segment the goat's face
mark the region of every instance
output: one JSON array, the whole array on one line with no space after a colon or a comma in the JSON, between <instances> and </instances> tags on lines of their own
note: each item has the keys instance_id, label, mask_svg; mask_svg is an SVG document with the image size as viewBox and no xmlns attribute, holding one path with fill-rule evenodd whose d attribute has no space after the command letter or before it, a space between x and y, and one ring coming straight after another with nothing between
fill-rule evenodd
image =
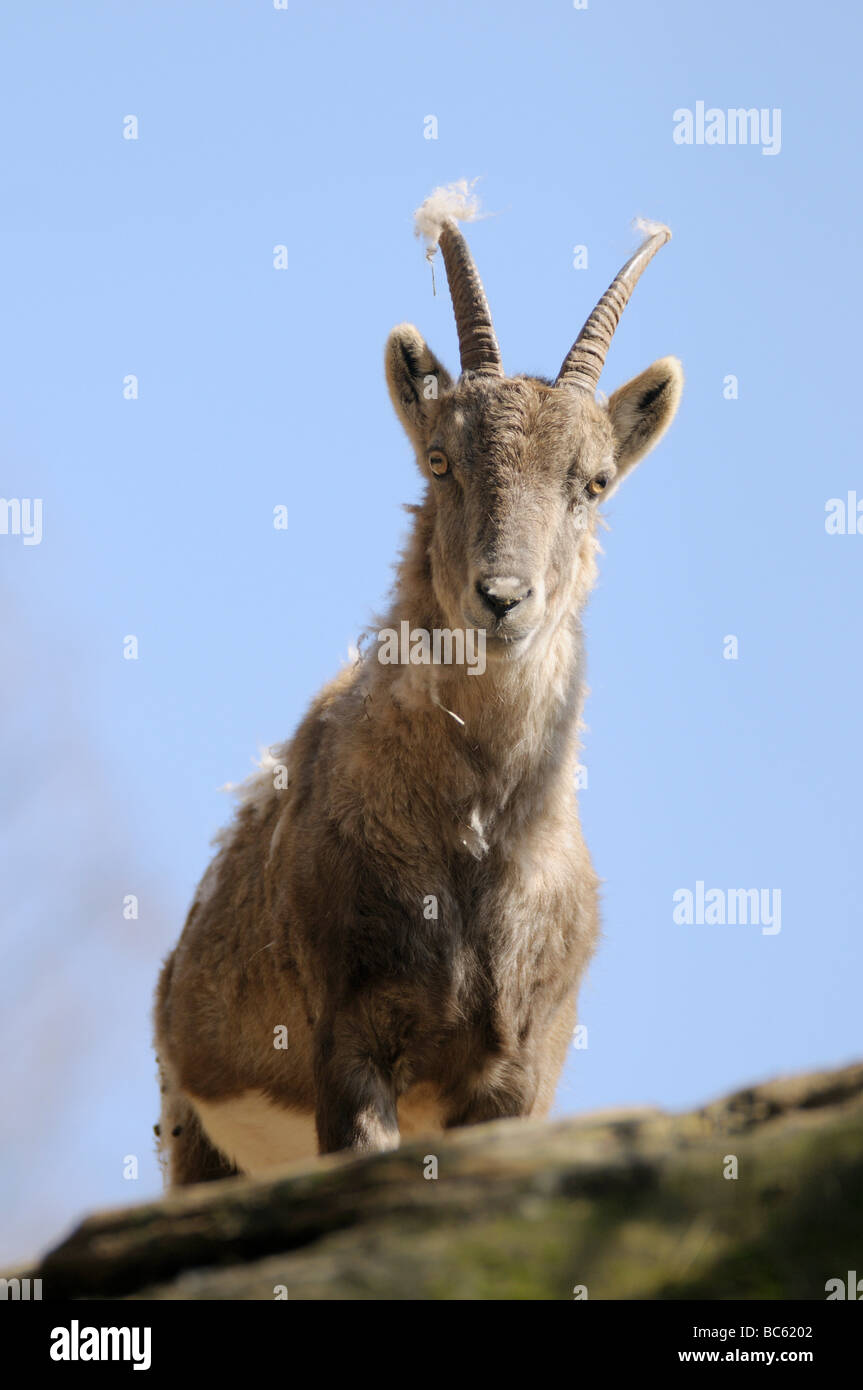
<instances>
[{"instance_id":1,"label":"goat's face","mask_svg":"<svg viewBox=\"0 0 863 1390\"><path fill-rule=\"evenodd\" d=\"M592 577L597 508L631 467L650 449L671 422L680 396L682 373L676 358L662 359L600 406L590 393L528 377L496 378L466 373L455 384L412 326L403 325L391 334L387 348L387 376L394 405L415 447L419 464L429 483L429 558L434 592L449 627L485 630L488 657L516 658L529 649L534 638L574 609Z\"/></svg>"}]
</instances>

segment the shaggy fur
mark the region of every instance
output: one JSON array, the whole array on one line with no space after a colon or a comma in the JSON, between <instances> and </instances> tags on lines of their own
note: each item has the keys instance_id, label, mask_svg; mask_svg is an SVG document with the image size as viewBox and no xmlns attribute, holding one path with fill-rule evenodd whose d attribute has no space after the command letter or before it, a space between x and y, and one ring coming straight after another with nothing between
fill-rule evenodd
<instances>
[{"instance_id":1,"label":"shaggy fur","mask_svg":"<svg viewBox=\"0 0 863 1390\"><path fill-rule=\"evenodd\" d=\"M381 665L375 644L318 695L292 741L273 755L289 767L289 786L277 791L269 768L258 773L198 892L178 946L164 966L156 1001L156 1032L164 1086L162 1133L173 1183L207 1180L237 1169L255 1172L297 1155L298 1134L307 1133L307 1151L373 1151L396 1145L402 1133L548 1112L573 1031L577 989L598 940L597 881L581 832L574 791L584 674L580 614L596 576L597 505L662 434L676 411L683 377L676 359L663 359L600 405L586 392L554 388L537 378L451 378L412 326L393 331L385 350L389 390L427 481L383 628L482 628L487 639L487 669L476 677L463 666ZM521 600L492 613L481 587L496 576L512 576ZM273 1046L278 1027L288 1029L288 1050ZM430 470L428 453L446 462L442 476ZM428 399L428 377L437 378L437 398Z\"/></svg>"}]
</instances>

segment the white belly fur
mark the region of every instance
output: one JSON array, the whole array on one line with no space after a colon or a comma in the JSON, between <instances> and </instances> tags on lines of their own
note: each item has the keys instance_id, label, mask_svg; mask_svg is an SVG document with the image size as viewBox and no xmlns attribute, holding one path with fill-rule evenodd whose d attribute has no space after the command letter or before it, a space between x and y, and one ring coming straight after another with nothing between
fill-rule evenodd
<instances>
[{"instance_id":1,"label":"white belly fur","mask_svg":"<svg viewBox=\"0 0 863 1390\"><path fill-rule=\"evenodd\" d=\"M256 1177L285 1164L317 1156L318 1148L314 1117L310 1114L289 1110L279 1106L258 1091L249 1091L228 1100L213 1102L188 1096L209 1139L242 1172ZM418 1086L400 1100L398 1109L400 1130L403 1138L440 1131L439 1111L427 1088Z\"/></svg>"},{"instance_id":2,"label":"white belly fur","mask_svg":"<svg viewBox=\"0 0 863 1390\"><path fill-rule=\"evenodd\" d=\"M277 1106L261 1092L249 1091L225 1101L211 1102L189 1097L211 1142L242 1172L256 1176L290 1162L315 1156L318 1152L314 1116Z\"/></svg>"}]
</instances>

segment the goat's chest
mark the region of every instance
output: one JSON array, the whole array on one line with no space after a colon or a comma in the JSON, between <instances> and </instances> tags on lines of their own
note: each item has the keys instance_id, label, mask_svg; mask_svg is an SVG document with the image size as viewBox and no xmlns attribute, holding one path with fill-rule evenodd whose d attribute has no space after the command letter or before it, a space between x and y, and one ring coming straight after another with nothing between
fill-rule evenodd
<instances>
[{"instance_id":1,"label":"goat's chest","mask_svg":"<svg viewBox=\"0 0 863 1390\"><path fill-rule=\"evenodd\" d=\"M459 866L443 879L438 891L428 896L429 917L422 933L436 973L453 1007L462 1017L504 1009L516 1014L545 988L557 989L557 980L566 975L573 944L567 916L566 894L551 891L540 873L530 881L517 865L496 854Z\"/></svg>"}]
</instances>

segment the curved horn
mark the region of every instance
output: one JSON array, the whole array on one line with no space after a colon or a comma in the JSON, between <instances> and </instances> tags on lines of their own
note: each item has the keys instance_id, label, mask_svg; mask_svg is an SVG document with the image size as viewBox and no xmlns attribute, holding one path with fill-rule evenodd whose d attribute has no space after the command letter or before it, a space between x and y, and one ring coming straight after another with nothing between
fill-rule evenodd
<instances>
[{"instance_id":1,"label":"curved horn","mask_svg":"<svg viewBox=\"0 0 863 1390\"><path fill-rule=\"evenodd\" d=\"M504 377L502 360L483 286L466 241L454 220L448 216L441 226L439 244L443 255L454 311L459 340L461 369L495 377Z\"/></svg>"},{"instance_id":2,"label":"curved horn","mask_svg":"<svg viewBox=\"0 0 863 1390\"><path fill-rule=\"evenodd\" d=\"M583 326L560 370L554 385L587 390L592 394L596 390L612 338L623 311L641 274L655 254L671 237L670 228L654 224L650 234L617 275Z\"/></svg>"}]
</instances>

